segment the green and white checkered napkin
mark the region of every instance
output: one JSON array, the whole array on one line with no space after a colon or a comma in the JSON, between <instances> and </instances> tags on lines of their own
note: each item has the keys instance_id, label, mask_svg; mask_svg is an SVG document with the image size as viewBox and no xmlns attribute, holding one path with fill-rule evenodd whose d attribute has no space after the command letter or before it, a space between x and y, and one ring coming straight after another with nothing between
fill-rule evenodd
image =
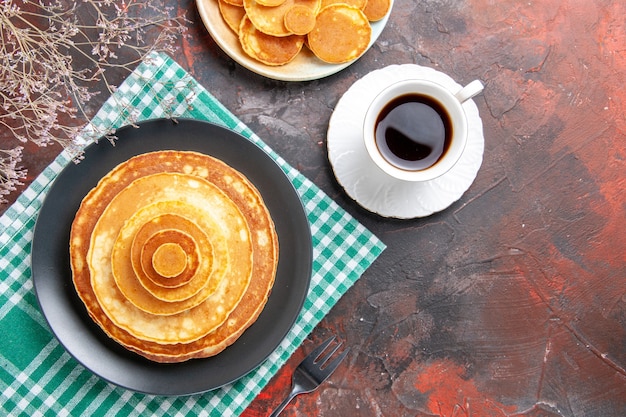
<instances>
[{"instance_id":1,"label":"green and white checkered napkin","mask_svg":"<svg viewBox=\"0 0 626 417\"><path fill-rule=\"evenodd\" d=\"M286 338L261 366L233 384L204 394L180 397L165 397L140 394L117 387L95 376L75 361L56 341L39 309L34 292L30 266L30 253L33 229L40 206L52 181L71 159L67 152L62 153L32 184L6 212L0 219L0 389L0 415L23 416L151 416L238 415L243 411L338 300L354 283L384 249L384 244L342 209L318 188L275 153L166 54L156 54L137 68L108 100L92 121L98 133L139 120L164 117L188 117L219 123L242 134L267 151L280 165L294 184L304 204L311 227L314 247L314 260L311 287L302 312Z\"/></svg>"}]
</instances>

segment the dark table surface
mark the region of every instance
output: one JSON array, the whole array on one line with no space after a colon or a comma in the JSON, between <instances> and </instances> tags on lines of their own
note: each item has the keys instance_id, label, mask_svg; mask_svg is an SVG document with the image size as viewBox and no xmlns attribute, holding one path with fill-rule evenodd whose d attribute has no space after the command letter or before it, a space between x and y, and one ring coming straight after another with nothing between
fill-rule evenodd
<instances>
[{"instance_id":1,"label":"dark table surface","mask_svg":"<svg viewBox=\"0 0 626 417\"><path fill-rule=\"evenodd\" d=\"M252 73L229 58L208 35L192 0L166 1L189 18L189 37L179 41L180 50L174 59L275 150L384 241L389 247L342 299L243 415L264 416L288 393L292 370L313 345L335 333L352 349L346 361L319 390L292 401L284 416L626 416L626 199L626 4L620 0L498 0L396 0L389 22L376 44L358 61L338 74L314 81L290 83L272 80ZM481 79L486 91L475 99L484 124L485 158L475 181L461 199L442 212L412 220L387 219L363 209L348 197L335 179L327 157L326 134L330 116L340 97L353 83L374 69L411 62L443 71L462 84ZM26 146L24 164L29 170L27 185L61 150Z\"/></svg>"}]
</instances>

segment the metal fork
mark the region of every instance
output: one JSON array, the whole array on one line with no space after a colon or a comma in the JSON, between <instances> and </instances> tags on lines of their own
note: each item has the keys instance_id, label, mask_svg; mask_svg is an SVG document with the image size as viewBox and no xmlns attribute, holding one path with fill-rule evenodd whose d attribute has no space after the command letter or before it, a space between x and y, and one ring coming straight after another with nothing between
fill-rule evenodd
<instances>
[{"instance_id":1,"label":"metal fork","mask_svg":"<svg viewBox=\"0 0 626 417\"><path fill-rule=\"evenodd\" d=\"M330 358L339 348L342 344L341 342L334 347L326 354L322 358L322 354L335 338L334 335L312 351L297 367L294 372L292 379L292 390L285 400L274 410L270 417L277 417L281 412L292 399L299 394L312 392L319 386L329 377L348 354L349 348L344 351L335 359L331 363L326 364Z\"/></svg>"}]
</instances>

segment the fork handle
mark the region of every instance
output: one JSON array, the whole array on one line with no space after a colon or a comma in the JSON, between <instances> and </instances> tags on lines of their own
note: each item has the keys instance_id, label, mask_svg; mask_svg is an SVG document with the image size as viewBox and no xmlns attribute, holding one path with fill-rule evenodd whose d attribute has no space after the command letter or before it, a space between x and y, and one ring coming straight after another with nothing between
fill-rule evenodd
<instances>
[{"instance_id":1,"label":"fork handle","mask_svg":"<svg viewBox=\"0 0 626 417\"><path fill-rule=\"evenodd\" d=\"M282 411L297 394L301 393L297 391L293 391L281 402L271 414L269 417L277 417Z\"/></svg>"}]
</instances>

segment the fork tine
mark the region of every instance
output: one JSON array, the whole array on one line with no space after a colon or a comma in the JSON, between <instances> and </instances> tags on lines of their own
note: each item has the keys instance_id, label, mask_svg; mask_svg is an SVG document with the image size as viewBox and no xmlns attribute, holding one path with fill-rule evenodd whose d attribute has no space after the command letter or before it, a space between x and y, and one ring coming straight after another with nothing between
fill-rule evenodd
<instances>
[{"instance_id":1,"label":"fork tine","mask_svg":"<svg viewBox=\"0 0 626 417\"><path fill-rule=\"evenodd\" d=\"M315 363L316 360L321 354L335 338L335 336L332 336L312 351L311 352L302 362L302 364L311 364Z\"/></svg>"},{"instance_id":2,"label":"fork tine","mask_svg":"<svg viewBox=\"0 0 626 417\"><path fill-rule=\"evenodd\" d=\"M323 371L328 373L329 377L339 365L345 358L349 352L350 348L347 348L335 359L330 363L324 366Z\"/></svg>"},{"instance_id":3,"label":"fork tine","mask_svg":"<svg viewBox=\"0 0 626 417\"><path fill-rule=\"evenodd\" d=\"M343 345L340 341L338 344L331 348L330 348L328 352L324 351L323 354L323 358L321 353L320 355L316 359L314 363L317 364L320 368L324 367L325 364L336 351Z\"/></svg>"}]
</instances>

